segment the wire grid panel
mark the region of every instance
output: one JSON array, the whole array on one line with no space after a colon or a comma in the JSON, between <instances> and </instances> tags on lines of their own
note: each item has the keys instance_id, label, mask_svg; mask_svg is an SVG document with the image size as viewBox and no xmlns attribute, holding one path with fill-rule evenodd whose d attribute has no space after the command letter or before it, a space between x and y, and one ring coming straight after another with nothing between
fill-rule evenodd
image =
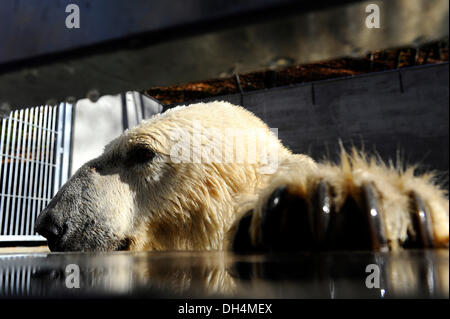
<instances>
[{"instance_id":1,"label":"wire grid panel","mask_svg":"<svg viewBox=\"0 0 450 319\"><path fill-rule=\"evenodd\" d=\"M38 269L34 266L24 264L17 267L4 267L0 268L0 296L5 297L12 297L29 296L33 295L42 296L42 291L43 287L39 286L36 287L31 284L31 277ZM25 257L8 256L6 257L2 257L0 261L6 264L12 259L19 259Z\"/></svg>"},{"instance_id":2,"label":"wire grid panel","mask_svg":"<svg viewBox=\"0 0 450 319\"><path fill-rule=\"evenodd\" d=\"M0 137L0 241L46 240L35 232L34 228L37 217L68 177L72 112L72 104L62 103L57 106L41 106L13 111L7 116L1 116Z\"/></svg>"}]
</instances>

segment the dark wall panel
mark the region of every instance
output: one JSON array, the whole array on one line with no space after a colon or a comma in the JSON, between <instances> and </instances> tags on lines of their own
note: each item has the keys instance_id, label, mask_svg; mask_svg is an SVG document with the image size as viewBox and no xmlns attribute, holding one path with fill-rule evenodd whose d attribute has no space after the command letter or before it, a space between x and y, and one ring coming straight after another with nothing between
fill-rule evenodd
<instances>
[{"instance_id":1,"label":"dark wall panel","mask_svg":"<svg viewBox=\"0 0 450 319\"><path fill-rule=\"evenodd\" d=\"M449 63L442 64L431 65L316 82L251 92L244 92L243 96L237 94L214 97L190 103L224 100L234 104L242 105L264 120L270 127L278 129L278 137L294 152L307 154L318 160L325 158L337 160L340 152L339 139L348 150L353 145L371 154L379 154L384 161L401 159L403 164L419 164L422 170L436 170L448 180L449 160Z\"/></svg>"},{"instance_id":2,"label":"dark wall panel","mask_svg":"<svg viewBox=\"0 0 450 319\"><path fill-rule=\"evenodd\" d=\"M277 128L279 138L294 152L307 154L318 160L325 158L337 160L340 151L339 139L348 150L353 145L371 154L379 154L384 161L401 159L403 164L419 164L422 170L437 170L448 180L449 160L449 63L442 64L423 66L363 75L258 91L215 97L189 103L223 100L242 105L264 120L272 128Z\"/></svg>"},{"instance_id":3,"label":"dark wall panel","mask_svg":"<svg viewBox=\"0 0 450 319\"><path fill-rule=\"evenodd\" d=\"M339 151L338 142L340 138L346 146L355 145L372 153L378 152L384 160L396 160L398 152L406 163L421 163L423 168L448 171L449 147L448 64L437 65L371 74L362 76L310 83L303 85L273 89L245 94L243 100L245 106L266 121L271 128L278 128L280 139L294 151L309 154L317 159L325 157L336 158Z\"/></svg>"}]
</instances>

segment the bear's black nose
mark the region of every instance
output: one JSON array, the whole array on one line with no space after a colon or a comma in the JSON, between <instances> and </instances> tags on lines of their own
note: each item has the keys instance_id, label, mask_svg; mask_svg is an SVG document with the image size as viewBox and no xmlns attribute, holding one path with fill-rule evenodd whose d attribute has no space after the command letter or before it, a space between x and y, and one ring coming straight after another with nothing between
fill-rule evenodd
<instances>
[{"instance_id":1,"label":"bear's black nose","mask_svg":"<svg viewBox=\"0 0 450 319\"><path fill-rule=\"evenodd\" d=\"M52 211L48 211L44 210L39 216L37 220L35 229L37 232L48 240L49 244L58 242L64 234L64 228L55 216L55 215Z\"/></svg>"}]
</instances>

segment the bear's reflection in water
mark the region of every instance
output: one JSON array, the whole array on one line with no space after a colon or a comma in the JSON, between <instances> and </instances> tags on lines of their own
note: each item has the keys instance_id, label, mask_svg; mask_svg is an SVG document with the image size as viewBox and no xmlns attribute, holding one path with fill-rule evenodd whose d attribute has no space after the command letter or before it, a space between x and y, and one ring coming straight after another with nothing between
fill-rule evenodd
<instances>
[{"instance_id":1,"label":"bear's reflection in water","mask_svg":"<svg viewBox=\"0 0 450 319\"><path fill-rule=\"evenodd\" d=\"M89 297L93 296L114 297L166 298L171 297L233 297L256 298L379 298L402 297L449 297L449 250L415 250L392 253L351 252L279 254L267 255L240 255L218 252L166 252L162 253L146 252L135 253L125 252L98 254L77 253L0 256L0 297Z\"/></svg>"}]
</instances>

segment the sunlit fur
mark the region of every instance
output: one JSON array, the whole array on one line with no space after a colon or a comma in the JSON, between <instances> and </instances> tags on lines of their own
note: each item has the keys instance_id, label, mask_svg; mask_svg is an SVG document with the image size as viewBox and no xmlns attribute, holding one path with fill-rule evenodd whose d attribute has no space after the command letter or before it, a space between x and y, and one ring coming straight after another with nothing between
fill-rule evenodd
<instances>
[{"instance_id":1,"label":"sunlit fur","mask_svg":"<svg viewBox=\"0 0 450 319\"><path fill-rule=\"evenodd\" d=\"M102 155L83 166L60 192L57 206L69 221L80 220L79 216L87 214L87 206L90 217L98 227L96 233L88 230L64 239L63 249L90 250L109 250L119 247L120 240L129 239L131 250L221 250L229 247L236 221L249 209L254 208L255 212L251 226L251 237L254 242L258 241L261 209L271 192L280 185L286 185L300 196L306 196L320 179L328 181L335 191L334 203L339 207L347 194L352 192L365 181L373 182L378 192L388 236L392 248L405 239L411 223L408 213L408 193L413 190L420 194L431 213L436 241L443 246L448 244L449 203L445 193L432 183L432 175L414 176L412 168L402 171L365 157L355 151L350 155L343 152L340 164L316 163L306 155L294 155L284 146L261 120L245 109L225 102L211 102L176 108L154 117L127 131L108 145ZM271 145L271 151L278 153L278 170L272 174L260 174L262 162L250 163L246 157L243 163L175 163L169 155L175 143L171 136L174 129L180 128L191 133L194 129L194 121L199 121L204 129L216 129L215 134L222 134L226 128L240 129L259 128L264 131L264 144ZM127 166L127 154L135 147L147 147L156 153L155 159L147 163ZM67 201L67 191L79 184L85 185L83 189L76 191L84 205L78 205L76 209ZM222 150L222 144L210 139L204 139L201 144ZM112 233L108 236L101 236L106 228ZM111 237L114 243L107 242Z\"/></svg>"}]
</instances>

